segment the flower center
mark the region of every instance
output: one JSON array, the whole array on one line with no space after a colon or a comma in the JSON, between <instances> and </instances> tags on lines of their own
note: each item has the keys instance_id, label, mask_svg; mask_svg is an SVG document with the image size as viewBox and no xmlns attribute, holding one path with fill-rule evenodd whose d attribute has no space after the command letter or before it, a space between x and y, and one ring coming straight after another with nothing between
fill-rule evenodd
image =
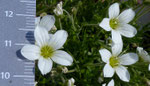
<instances>
[{"instance_id":1,"label":"flower center","mask_svg":"<svg viewBox=\"0 0 150 86\"><path fill-rule=\"evenodd\" d=\"M116 29L117 28L119 23L118 20L119 19L111 19L109 23L111 28L114 29Z\"/></svg>"},{"instance_id":2,"label":"flower center","mask_svg":"<svg viewBox=\"0 0 150 86\"><path fill-rule=\"evenodd\" d=\"M54 49L50 46L48 45L46 45L42 47L41 50L41 56L42 56L46 59L51 58L52 57L54 53Z\"/></svg>"},{"instance_id":3,"label":"flower center","mask_svg":"<svg viewBox=\"0 0 150 86\"><path fill-rule=\"evenodd\" d=\"M112 56L109 60L111 66L114 67L118 66L119 64L119 58L117 57Z\"/></svg>"}]
</instances>

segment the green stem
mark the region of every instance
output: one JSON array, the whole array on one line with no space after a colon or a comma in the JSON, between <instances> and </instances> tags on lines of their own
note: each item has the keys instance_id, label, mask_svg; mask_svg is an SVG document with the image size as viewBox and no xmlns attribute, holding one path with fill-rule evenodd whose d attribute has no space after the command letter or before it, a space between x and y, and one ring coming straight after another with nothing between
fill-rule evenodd
<instances>
[{"instance_id":1,"label":"green stem","mask_svg":"<svg viewBox=\"0 0 150 86\"><path fill-rule=\"evenodd\" d=\"M64 84L65 82L65 80L63 76L62 75L60 76L62 81L63 81Z\"/></svg>"},{"instance_id":2,"label":"green stem","mask_svg":"<svg viewBox=\"0 0 150 86\"><path fill-rule=\"evenodd\" d=\"M62 29L62 25L60 17L59 19L60 29Z\"/></svg>"},{"instance_id":3,"label":"green stem","mask_svg":"<svg viewBox=\"0 0 150 86\"><path fill-rule=\"evenodd\" d=\"M75 71L79 71L80 79L81 77L81 75L80 68L77 61L69 51L68 52L73 58L74 63L76 64L77 70Z\"/></svg>"},{"instance_id":4,"label":"green stem","mask_svg":"<svg viewBox=\"0 0 150 86\"><path fill-rule=\"evenodd\" d=\"M135 10L141 7L143 4L141 4L139 5L132 9Z\"/></svg>"},{"instance_id":5,"label":"green stem","mask_svg":"<svg viewBox=\"0 0 150 86\"><path fill-rule=\"evenodd\" d=\"M89 26L98 26L98 24L85 24L80 27Z\"/></svg>"},{"instance_id":6,"label":"green stem","mask_svg":"<svg viewBox=\"0 0 150 86\"><path fill-rule=\"evenodd\" d=\"M74 70L70 70L66 73L71 73L76 71L76 69L72 69Z\"/></svg>"},{"instance_id":7,"label":"green stem","mask_svg":"<svg viewBox=\"0 0 150 86\"><path fill-rule=\"evenodd\" d=\"M66 12L69 17L69 19L70 19L72 24L73 30L74 31L76 32L77 30L75 26L73 15L71 16L68 11L67 12L64 8L63 11ZM77 32L76 37L79 39L78 33Z\"/></svg>"},{"instance_id":8,"label":"green stem","mask_svg":"<svg viewBox=\"0 0 150 86\"><path fill-rule=\"evenodd\" d=\"M63 10L65 12L66 12L69 17L70 19L71 17L71 16L68 11L67 12L64 8Z\"/></svg>"},{"instance_id":9,"label":"green stem","mask_svg":"<svg viewBox=\"0 0 150 86\"><path fill-rule=\"evenodd\" d=\"M83 65L84 67L91 66L103 66L105 64L103 63L95 63L91 64L87 64Z\"/></svg>"},{"instance_id":10,"label":"green stem","mask_svg":"<svg viewBox=\"0 0 150 86\"><path fill-rule=\"evenodd\" d=\"M80 78L81 76L80 68L75 58L72 56L76 65L79 72Z\"/></svg>"},{"instance_id":11,"label":"green stem","mask_svg":"<svg viewBox=\"0 0 150 86\"><path fill-rule=\"evenodd\" d=\"M148 9L146 10L139 15L137 16L137 20L138 19L147 13L150 12L150 9Z\"/></svg>"},{"instance_id":12,"label":"green stem","mask_svg":"<svg viewBox=\"0 0 150 86\"><path fill-rule=\"evenodd\" d=\"M90 26L98 26L98 24L85 24L81 26L81 30L83 27Z\"/></svg>"},{"instance_id":13,"label":"green stem","mask_svg":"<svg viewBox=\"0 0 150 86\"><path fill-rule=\"evenodd\" d=\"M138 16L138 14L146 7L143 5L140 10L136 13L136 16Z\"/></svg>"},{"instance_id":14,"label":"green stem","mask_svg":"<svg viewBox=\"0 0 150 86\"><path fill-rule=\"evenodd\" d=\"M73 16L71 16L71 19L74 31L76 31L76 28L74 22Z\"/></svg>"},{"instance_id":15,"label":"green stem","mask_svg":"<svg viewBox=\"0 0 150 86\"><path fill-rule=\"evenodd\" d=\"M70 15L69 12L68 12L64 9L63 8L64 13L65 11L69 17L69 18L71 21L73 26L73 30L76 31L76 28L74 22L73 16Z\"/></svg>"},{"instance_id":16,"label":"green stem","mask_svg":"<svg viewBox=\"0 0 150 86\"><path fill-rule=\"evenodd\" d=\"M84 24L86 25L82 25L85 26L98 26L98 24Z\"/></svg>"},{"instance_id":17,"label":"green stem","mask_svg":"<svg viewBox=\"0 0 150 86\"><path fill-rule=\"evenodd\" d=\"M100 44L102 47L103 48L107 48L105 49L111 50L110 47L107 46L102 40L98 40Z\"/></svg>"}]
</instances>

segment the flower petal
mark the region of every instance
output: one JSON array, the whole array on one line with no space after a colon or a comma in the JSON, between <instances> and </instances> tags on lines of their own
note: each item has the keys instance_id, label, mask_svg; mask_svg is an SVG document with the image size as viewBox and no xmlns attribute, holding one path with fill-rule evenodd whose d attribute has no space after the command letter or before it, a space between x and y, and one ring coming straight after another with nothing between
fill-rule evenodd
<instances>
[{"instance_id":1,"label":"flower petal","mask_svg":"<svg viewBox=\"0 0 150 86\"><path fill-rule=\"evenodd\" d=\"M108 84L107 86L114 86L114 80L112 79ZM106 83L105 83L103 84L102 85L102 86L106 86Z\"/></svg>"},{"instance_id":2,"label":"flower petal","mask_svg":"<svg viewBox=\"0 0 150 86\"><path fill-rule=\"evenodd\" d=\"M49 34L49 39L51 39L52 38L54 34L49 33L51 34Z\"/></svg>"},{"instance_id":3,"label":"flower petal","mask_svg":"<svg viewBox=\"0 0 150 86\"><path fill-rule=\"evenodd\" d=\"M108 84L107 86L114 86L114 80L112 79Z\"/></svg>"},{"instance_id":4,"label":"flower petal","mask_svg":"<svg viewBox=\"0 0 150 86\"><path fill-rule=\"evenodd\" d=\"M50 72L52 68L53 63L51 59L45 59L42 57L41 57L38 62L38 67L40 70L42 74L43 75L44 75Z\"/></svg>"},{"instance_id":5,"label":"flower petal","mask_svg":"<svg viewBox=\"0 0 150 86\"><path fill-rule=\"evenodd\" d=\"M111 28L109 24L109 20L110 21L108 18L104 18L100 24L98 25L104 29L104 30L109 31L111 30Z\"/></svg>"},{"instance_id":6,"label":"flower petal","mask_svg":"<svg viewBox=\"0 0 150 86\"><path fill-rule=\"evenodd\" d=\"M36 17L35 20L35 25L37 26L40 22L41 17Z\"/></svg>"},{"instance_id":7,"label":"flower petal","mask_svg":"<svg viewBox=\"0 0 150 86\"><path fill-rule=\"evenodd\" d=\"M112 4L109 8L109 18L112 18L110 19L115 18L119 15L120 9L119 8L119 4L117 3Z\"/></svg>"},{"instance_id":8,"label":"flower petal","mask_svg":"<svg viewBox=\"0 0 150 86\"><path fill-rule=\"evenodd\" d=\"M75 83L75 82L74 78L72 78L69 80L73 83Z\"/></svg>"},{"instance_id":9,"label":"flower petal","mask_svg":"<svg viewBox=\"0 0 150 86\"><path fill-rule=\"evenodd\" d=\"M30 60L37 60L40 56L40 48L38 46L32 45L25 45L21 50L21 54L26 58Z\"/></svg>"},{"instance_id":10,"label":"flower petal","mask_svg":"<svg viewBox=\"0 0 150 86\"><path fill-rule=\"evenodd\" d=\"M118 17L119 22L124 23L129 23L132 19L133 21L133 19L135 16L135 12L131 9L126 9L128 10L124 10Z\"/></svg>"},{"instance_id":11,"label":"flower petal","mask_svg":"<svg viewBox=\"0 0 150 86\"><path fill-rule=\"evenodd\" d=\"M58 50L54 52L54 55L51 59L55 62L61 65L68 66L72 64L73 63L73 59L67 52L60 50Z\"/></svg>"},{"instance_id":12,"label":"flower petal","mask_svg":"<svg viewBox=\"0 0 150 86\"><path fill-rule=\"evenodd\" d=\"M148 52L142 49L144 48L140 47L137 47L137 50L140 57L146 62L150 62L150 57L148 53L146 53Z\"/></svg>"},{"instance_id":13,"label":"flower petal","mask_svg":"<svg viewBox=\"0 0 150 86\"><path fill-rule=\"evenodd\" d=\"M120 31L114 30L112 30L111 33L112 37L112 41L115 43L121 43L122 42L122 38L119 32Z\"/></svg>"},{"instance_id":14,"label":"flower petal","mask_svg":"<svg viewBox=\"0 0 150 86\"><path fill-rule=\"evenodd\" d=\"M110 57L112 56L110 52L111 51L109 51L106 49L100 49L99 52L103 61L103 62L107 63L108 62Z\"/></svg>"},{"instance_id":15,"label":"flower petal","mask_svg":"<svg viewBox=\"0 0 150 86\"><path fill-rule=\"evenodd\" d=\"M68 86L76 86L74 85L75 81L74 78L72 78L68 80Z\"/></svg>"},{"instance_id":16,"label":"flower petal","mask_svg":"<svg viewBox=\"0 0 150 86\"><path fill-rule=\"evenodd\" d=\"M59 49L63 46L67 39L68 35L68 33L64 30L58 30L52 37L49 42L50 45L54 47L54 49L57 49L55 50Z\"/></svg>"},{"instance_id":17,"label":"flower petal","mask_svg":"<svg viewBox=\"0 0 150 86\"><path fill-rule=\"evenodd\" d=\"M130 37L128 38L134 37L137 33L137 32L136 28L128 24L120 24L119 29L118 27L118 32L119 30L120 34L126 37Z\"/></svg>"},{"instance_id":18,"label":"flower petal","mask_svg":"<svg viewBox=\"0 0 150 86\"><path fill-rule=\"evenodd\" d=\"M41 26L47 29L47 31L50 31L51 29L54 25L55 21L55 17L51 15L47 15L43 17L40 22L40 26Z\"/></svg>"},{"instance_id":19,"label":"flower petal","mask_svg":"<svg viewBox=\"0 0 150 86\"><path fill-rule=\"evenodd\" d=\"M121 43L114 43L112 46L112 55L114 56L118 56L122 51L123 45L122 41Z\"/></svg>"},{"instance_id":20,"label":"flower petal","mask_svg":"<svg viewBox=\"0 0 150 86\"><path fill-rule=\"evenodd\" d=\"M125 65L130 65L136 63L139 59L137 55L138 54L132 53L129 53L125 54L119 57L120 59L120 64Z\"/></svg>"},{"instance_id":21,"label":"flower petal","mask_svg":"<svg viewBox=\"0 0 150 86\"><path fill-rule=\"evenodd\" d=\"M103 84L102 85L102 86L106 86L106 83L105 83Z\"/></svg>"},{"instance_id":22,"label":"flower petal","mask_svg":"<svg viewBox=\"0 0 150 86\"><path fill-rule=\"evenodd\" d=\"M120 65L120 67L119 65L116 69L116 72L119 77L122 81L129 82L130 78L130 75L128 71L125 67Z\"/></svg>"},{"instance_id":23,"label":"flower petal","mask_svg":"<svg viewBox=\"0 0 150 86\"><path fill-rule=\"evenodd\" d=\"M113 76L115 71L114 70L109 64L108 62L104 67L103 69L104 77L112 77Z\"/></svg>"},{"instance_id":24,"label":"flower petal","mask_svg":"<svg viewBox=\"0 0 150 86\"><path fill-rule=\"evenodd\" d=\"M36 41L36 44L39 46L45 45L48 41L49 40L49 36L48 32L45 28L38 26L37 26L34 32L34 36Z\"/></svg>"}]
</instances>

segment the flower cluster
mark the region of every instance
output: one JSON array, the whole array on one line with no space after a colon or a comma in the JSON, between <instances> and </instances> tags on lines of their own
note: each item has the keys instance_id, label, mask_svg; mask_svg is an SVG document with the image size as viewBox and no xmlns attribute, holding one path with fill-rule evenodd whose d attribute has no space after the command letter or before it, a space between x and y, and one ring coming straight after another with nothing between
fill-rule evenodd
<instances>
[{"instance_id":1,"label":"flower cluster","mask_svg":"<svg viewBox=\"0 0 150 86\"><path fill-rule=\"evenodd\" d=\"M115 71L119 77L122 81L129 82L130 78L130 75L128 71L126 66L136 63L139 59L137 54L135 53L130 53L122 54L123 42L121 35L125 36L126 37L130 38L135 36L137 32L136 28L129 24L128 23L133 20L134 16L135 16L135 12L130 8L130 9L125 10L119 15L120 12L119 5L118 3L113 3L109 8L109 18L104 18L100 24L98 25L101 27L105 30L107 31L111 31L111 33L113 44L111 45L112 49L112 55L111 52L109 50L105 49L100 49L99 52L101 56L103 62L107 63L106 64L104 67L103 71L104 77L112 77L114 75ZM147 52L142 49L144 48L138 47L137 49L139 53L139 56L143 58L145 62L149 62L150 64L150 57ZM107 85L110 86L114 86L114 81L109 81L111 82ZM149 68L150 70L150 65ZM108 85L111 84L113 85Z\"/></svg>"},{"instance_id":2,"label":"flower cluster","mask_svg":"<svg viewBox=\"0 0 150 86\"><path fill-rule=\"evenodd\" d=\"M130 38L134 37L137 33L137 31L135 27L130 24L129 23L134 19L135 15L135 13L131 8L127 9L120 13L119 3L114 3L109 7L108 12L109 18L104 18L99 25L102 28L106 31L111 31L111 37L112 43L108 45L111 45L111 52L110 50L105 48L101 48L99 51L102 60L105 64L103 70L103 77L106 78L112 78L114 75L116 73L120 80L124 81L125 82L129 82L130 80L130 74L127 66L134 64L139 61L139 57L140 57L144 60L142 61L149 63L149 65L148 69L150 70L150 57L146 51L141 47L137 47L138 54L137 54L133 52L123 52L123 43L122 36L129 38ZM47 74L52 70L53 62L63 66L71 66L73 63L73 56L72 56L62 49L63 46L67 40L68 36L68 32L62 29L61 21L59 21L61 30L57 30L53 35L51 31L54 27L56 31L55 21L56 21L54 16L52 15L46 15L41 17L37 17L35 23L36 27L34 32L35 44L29 44L24 46L21 50L21 54L26 58L30 60L38 60L38 67L43 76ZM59 2L53 11L57 17L62 18L58 16L63 15L63 11L67 13L72 22L73 21L72 17L70 15L67 11L62 8L63 2ZM70 86L76 86L75 83L75 78L69 77L72 79L67 80L67 85ZM67 67L62 67L62 73L66 74L70 72ZM107 86L114 86L115 81L113 78L108 84ZM105 82L102 86L106 86ZM76 71L77 69L73 70L71 71ZM52 76L54 75L53 73Z\"/></svg>"}]
</instances>

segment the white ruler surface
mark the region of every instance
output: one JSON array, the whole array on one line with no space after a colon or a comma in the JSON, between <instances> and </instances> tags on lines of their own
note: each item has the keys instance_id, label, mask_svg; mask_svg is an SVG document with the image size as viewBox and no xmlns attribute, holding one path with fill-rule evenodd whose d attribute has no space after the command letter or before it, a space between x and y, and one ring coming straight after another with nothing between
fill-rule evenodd
<instances>
[{"instance_id":1,"label":"white ruler surface","mask_svg":"<svg viewBox=\"0 0 150 86\"><path fill-rule=\"evenodd\" d=\"M35 23L36 5L36 0L0 0L0 86L34 86L34 82L35 78L34 73L34 62L26 59L21 55L20 50L25 44L33 44L34 42L34 37L33 32L35 28Z\"/></svg>"}]
</instances>

